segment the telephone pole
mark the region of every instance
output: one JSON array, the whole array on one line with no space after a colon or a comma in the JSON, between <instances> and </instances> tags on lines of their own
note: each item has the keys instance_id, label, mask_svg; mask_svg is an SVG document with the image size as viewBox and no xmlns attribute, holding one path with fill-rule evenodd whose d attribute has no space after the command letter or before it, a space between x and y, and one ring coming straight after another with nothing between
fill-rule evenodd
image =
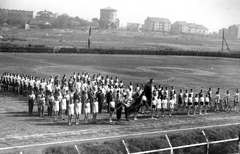
<instances>
[{"instance_id":1,"label":"telephone pole","mask_svg":"<svg viewBox=\"0 0 240 154\"><path fill-rule=\"evenodd\" d=\"M222 40L222 51L223 53L224 41L227 47L227 50L231 51L230 50L230 49L224 35L224 31L223 29Z\"/></svg>"}]
</instances>

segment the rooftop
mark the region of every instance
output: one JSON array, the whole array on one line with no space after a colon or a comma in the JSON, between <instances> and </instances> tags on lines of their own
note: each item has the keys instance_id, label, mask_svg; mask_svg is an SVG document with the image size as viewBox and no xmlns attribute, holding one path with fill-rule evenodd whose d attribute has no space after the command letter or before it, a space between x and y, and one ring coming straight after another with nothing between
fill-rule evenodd
<instances>
[{"instance_id":1,"label":"rooftop","mask_svg":"<svg viewBox=\"0 0 240 154\"><path fill-rule=\"evenodd\" d=\"M36 13L38 14L54 14L52 12L45 10L44 11L40 11Z\"/></svg>"},{"instance_id":2,"label":"rooftop","mask_svg":"<svg viewBox=\"0 0 240 154\"><path fill-rule=\"evenodd\" d=\"M11 11L15 11L28 12L32 12L34 11L21 10L14 9L10 9L0 8L0 10L6 10Z\"/></svg>"},{"instance_id":3,"label":"rooftop","mask_svg":"<svg viewBox=\"0 0 240 154\"><path fill-rule=\"evenodd\" d=\"M171 23L169 19L165 18L153 17L149 17L146 19L150 19L152 21L157 22L170 23Z\"/></svg>"},{"instance_id":4,"label":"rooftop","mask_svg":"<svg viewBox=\"0 0 240 154\"><path fill-rule=\"evenodd\" d=\"M187 26L192 28L205 29L207 30L207 28L202 25L197 24L193 23L188 23L185 21L177 21L175 22L181 25Z\"/></svg>"},{"instance_id":5,"label":"rooftop","mask_svg":"<svg viewBox=\"0 0 240 154\"><path fill-rule=\"evenodd\" d=\"M116 9L112 8L109 6L108 7L100 9L100 10L104 10L117 11Z\"/></svg>"}]
</instances>

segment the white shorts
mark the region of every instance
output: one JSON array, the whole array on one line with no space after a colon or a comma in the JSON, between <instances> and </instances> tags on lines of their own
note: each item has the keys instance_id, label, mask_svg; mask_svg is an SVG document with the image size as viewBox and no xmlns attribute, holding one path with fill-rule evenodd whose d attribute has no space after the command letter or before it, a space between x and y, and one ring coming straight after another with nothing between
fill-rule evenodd
<instances>
[{"instance_id":1,"label":"white shorts","mask_svg":"<svg viewBox=\"0 0 240 154\"><path fill-rule=\"evenodd\" d=\"M169 103L169 108L172 109L174 108L174 103Z\"/></svg>"},{"instance_id":2,"label":"white shorts","mask_svg":"<svg viewBox=\"0 0 240 154\"><path fill-rule=\"evenodd\" d=\"M84 112L86 113L90 113L90 103L86 103L85 107L84 108Z\"/></svg>"},{"instance_id":3,"label":"white shorts","mask_svg":"<svg viewBox=\"0 0 240 154\"><path fill-rule=\"evenodd\" d=\"M66 101L61 101L61 108L62 110L66 110Z\"/></svg>"},{"instance_id":4,"label":"white shorts","mask_svg":"<svg viewBox=\"0 0 240 154\"><path fill-rule=\"evenodd\" d=\"M74 107L75 109L75 114L81 114L82 112L82 103L76 103Z\"/></svg>"},{"instance_id":5,"label":"white shorts","mask_svg":"<svg viewBox=\"0 0 240 154\"><path fill-rule=\"evenodd\" d=\"M98 113L99 108L98 107L98 102L94 102L93 105L93 113Z\"/></svg>"},{"instance_id":6,"label":"white shorts","mask_svg":"<svg viewBox=\"0 0 240 154\"><path fill-rule=\"evenodd\" d=\"M162 107L163 109L167 109L167 104L166 103L162 103Z\"/></svg>"},{"instance_id":7,"label":"white shorts","mask_svg":"<svg viewBox=\"0 0 240 154\"><path fill-rule=\"evenodd\" d=\"M156 107L157 109L161 109L161 103L159 102L157 102Z\"/></svg>"},{"instance_id":8,"label":"white shorts","mask_svg":"<svg viewBox=\"0 0 240 154\"><path fill-rule=\"evenodd\" d=\"M69 104L68 109L68 115L74 115L74 104Z\"/></svg>"},{"instance_id":9,"label":"white shorts","mask_svg":"<svg viewBox=\"0 0 240 154\"><path fill-rule=\"evenodd\" d=\"M59 101L55 101L53 107L53 111L58 112L59 110Z\"/></svg>"}]
</instances>

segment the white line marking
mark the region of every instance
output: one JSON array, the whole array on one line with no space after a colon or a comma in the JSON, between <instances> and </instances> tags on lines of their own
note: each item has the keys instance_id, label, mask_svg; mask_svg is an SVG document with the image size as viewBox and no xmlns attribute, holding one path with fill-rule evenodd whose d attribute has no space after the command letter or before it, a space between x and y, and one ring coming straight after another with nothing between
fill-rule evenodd
<instances>
[{"instance_id":1,"label":"white line marking","mask_svg":"<svg viewBox=\"0 0 240 154\"><path fill-rule=\"evenodd\" d=\"M174 132L181 131L193 130L200 129L204 129L216 127L222 127L227 126L240 125L240 123L233 123L231 124L215 125L209 126L205 126L189 128L178 129L170 130L159 131L149 132L137 133L121 135L111 136L95 138L82 139L66 141L56 142L42 143L36 144L32 144L20 146L16 146L0 148L0 151L7 150L15 149L26 148L39 146L43 146L59 144L67 143L80 142L93 141L97 140L110 139L120 138L134 136L151 135L151 134L164 133Z\"/></svg>"},{"instance_id":2,"label":"white line marking","mask_svg":"<svg viewBox=\"0 0 240 154\"><path fill-rule=\"evenodd\" d=\"M21 101L15 100L17 101L12 100L14 101L11 100L11 102L28 102L26 101Z\"/></svg>"},{"instance_id":3,"label":"white line marking","mask_svg":"<svg viewBox=\"0 0 240 154\"><path fill-rule=\"evenodd\" d=\"M78 154L80 154L79 150L77 146L78 145L75 145L76 151L77 149Z\"/></svg>"}]
</instances>

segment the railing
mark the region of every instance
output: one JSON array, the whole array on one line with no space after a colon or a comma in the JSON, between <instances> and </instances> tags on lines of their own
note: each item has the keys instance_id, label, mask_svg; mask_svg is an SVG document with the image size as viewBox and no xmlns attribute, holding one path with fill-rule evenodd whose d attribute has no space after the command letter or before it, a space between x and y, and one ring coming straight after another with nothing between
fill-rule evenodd
<instances>
[{"instance_id":1,"label":"railing","mask_svg":"<svg viewBox=\"0 0 240 154\"><path fill-rule=\"evenodd\" d=\"M209 154L209 150L210 144L215 144L222 143L226 142L239 141L239 145L238 149L240 154L240 140L239 136L235 138L223 140L215 141L209 141L204 131L202 131L203 134L206 140L206 142L194 144L180 146L174 147L172 147L171 143L167 135L165 135L168 142L169 146L168 148L158 149L146 151L136 152L131 153L128 148L127 145L123 139L122 141L124 146L126 150L127 154L144 154L157 152L170 151L171 154L173 154L174 150L187 148L192 147L202 146L206 145L207 146L206 153L207 154Z\"/></svg>"}]
</instances>

